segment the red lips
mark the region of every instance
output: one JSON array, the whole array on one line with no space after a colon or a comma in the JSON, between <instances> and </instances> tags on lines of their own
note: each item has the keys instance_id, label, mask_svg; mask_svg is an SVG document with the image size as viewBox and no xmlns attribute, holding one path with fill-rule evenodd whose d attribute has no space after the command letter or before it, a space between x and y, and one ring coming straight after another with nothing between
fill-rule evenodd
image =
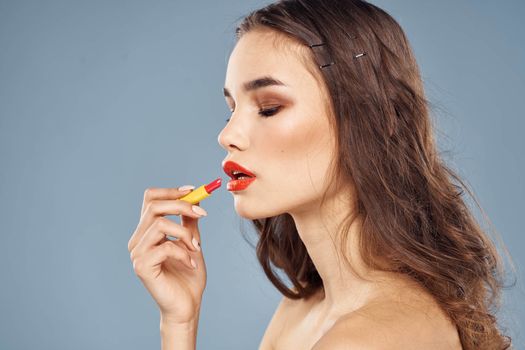
<instances>
[{"instance_id":1,"label":"red lips","mask_svg":"<svg viewBox=\"0 0 525 350\"><path fill-rule=\"evenodd\" d=\"M240 172L245 174L250 177L255 177L255 175L250 171L237 163L233 161L226 161L223 165L223 169L226 174L232 179L236 179L236 178L233 174L234 171Z\"/></svg>"},{"instance_id":2,"label":"red lips","mask_svg":"<svg viewBox=\"0 0 525 350\"><path fill-rule=\"evenodd\" d=\"M227 184L227 190L232 191L240 191L246 188L254 181L256 177L253 173L237 163L230 161L226 161L223 165L223 169L226 174L232 179ZM233 174L234 171L242 173L248 176L248 178L238 179Z\"/></svg>"}]
</instances>

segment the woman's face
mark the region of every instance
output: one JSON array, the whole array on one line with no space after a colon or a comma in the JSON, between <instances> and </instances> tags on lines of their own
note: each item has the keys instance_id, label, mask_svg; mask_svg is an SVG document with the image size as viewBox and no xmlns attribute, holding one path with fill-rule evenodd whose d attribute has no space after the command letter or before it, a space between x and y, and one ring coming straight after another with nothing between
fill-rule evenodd
<instances>
[{"instance_id":1,"label":"woman's face","mask_svg":"<svg viewBox=\"0 0 525 350\"><path fill-rule=\"evenodd\" d=\"M233 191L235 209L240 216L249 219L255 219L275 216L283 213L298 214L317 209L322 195L328 183L327 173L335 143L325 110L326 103L317 82L296 55L288 49L283 50L274 47L272 40L274 32L250 31L239 39L229 59L225 82L226 103L232 112L231 119L218 136L218 142L228 153L224 161L231 160L241 165L256 175L256 179L245 190ZM246 83L264 77L272 77L285 85L271 85L249 90L244 89ZM265 117L260 111L270 110Z\"/></svg>"}]
</instances>

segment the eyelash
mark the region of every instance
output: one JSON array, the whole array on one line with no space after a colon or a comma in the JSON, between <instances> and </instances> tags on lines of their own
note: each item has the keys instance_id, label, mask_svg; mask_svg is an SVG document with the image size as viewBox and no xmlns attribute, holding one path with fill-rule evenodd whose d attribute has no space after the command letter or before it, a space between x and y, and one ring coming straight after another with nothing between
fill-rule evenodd
<instances>
[{"instance_id":1,"label":"eyelash","mask_svg":"<svg viewBox=\"0 0 525 350\"><path fill-rule=\"evenodd\" d=\"M259 110L259 116L260 114L263 118L267 118L272 116L278 113L278 112L281 108L281 106L278 106L270 108L266 109L263 109ZM229 122L231 118L227 118L229 119L226 119L226 122Z\"/></svg>"}]
</instances>

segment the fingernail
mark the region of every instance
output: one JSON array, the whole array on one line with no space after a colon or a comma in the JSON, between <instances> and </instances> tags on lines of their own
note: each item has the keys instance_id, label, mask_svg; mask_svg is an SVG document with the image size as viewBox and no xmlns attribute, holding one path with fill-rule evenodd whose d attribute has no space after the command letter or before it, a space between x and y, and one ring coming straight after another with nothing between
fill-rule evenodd
<instances>
[{"instance_id":1,"label":"fingernail","mask_svg":"<svg viewBox=\"0 0 525 350\"><path fill-rule=\"evenodd\" d=\"M190 257L190 262L194 269L198 268L197 267L197 265L195 261L191 258Z\"/></svg>"},{"instance_id":2,"label":"fingernail","mask_svg":"<svg viewBox=\"0 0 525 350\"><path fill-rule=\"evenodd\" d=\"M186 185L179 187L178 190L181 191L190 190L195 189L195 186L191 185Z\"/></svg>"},{"instance_id":3,"label":"fingernail","mask_svg":"<svg viewBox=\"0 0 525 350\"><path fill-rule=\"evenodd\" d=\"M193 205L192 208L193 212L194 212L199 215L206 216L207 214L207 213L203 208L199 206Z\"/></svg>"},{"instance_id":4,"label":"fingernail","mask_svg":"<svg viewBox=\"0 0 525 350\"><path fill-rule=\"evenodd\" d=\"M192 243L197 250L200 251L200 248L199 243L194 237L192 240Z\"/></svg>"}]
</instances>

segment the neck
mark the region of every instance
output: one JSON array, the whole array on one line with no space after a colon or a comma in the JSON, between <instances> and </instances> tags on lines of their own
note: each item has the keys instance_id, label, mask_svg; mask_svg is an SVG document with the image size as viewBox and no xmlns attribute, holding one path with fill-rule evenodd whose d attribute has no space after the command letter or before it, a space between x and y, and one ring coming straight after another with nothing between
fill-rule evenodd
<instances>
[{"instance_id":1,"label":"neck","mask_svg":"<svg viewBox=\"0 0 525 350\"><path fill-rule=\"evenodd\" d=\"M347 237L347 253L346 257L350 263L350 267L345 261L341 253L340 241L336 240L338 235L339 227L347 215L352 212L352 208L341 204L342 202L334 199L329 201L323 211L319 207L301 211L290 212L293 218L300 237L305 245L309 255L323 282L323 293L321 293L321 303L328 312L348 312L359 308L378 295L379 283L383 283L386 275L372 270L365 265L360 254L358 244L359 232L362 225L362 218L358 217L354 220L346 233Z\"/></svg>"}]
</instances>

